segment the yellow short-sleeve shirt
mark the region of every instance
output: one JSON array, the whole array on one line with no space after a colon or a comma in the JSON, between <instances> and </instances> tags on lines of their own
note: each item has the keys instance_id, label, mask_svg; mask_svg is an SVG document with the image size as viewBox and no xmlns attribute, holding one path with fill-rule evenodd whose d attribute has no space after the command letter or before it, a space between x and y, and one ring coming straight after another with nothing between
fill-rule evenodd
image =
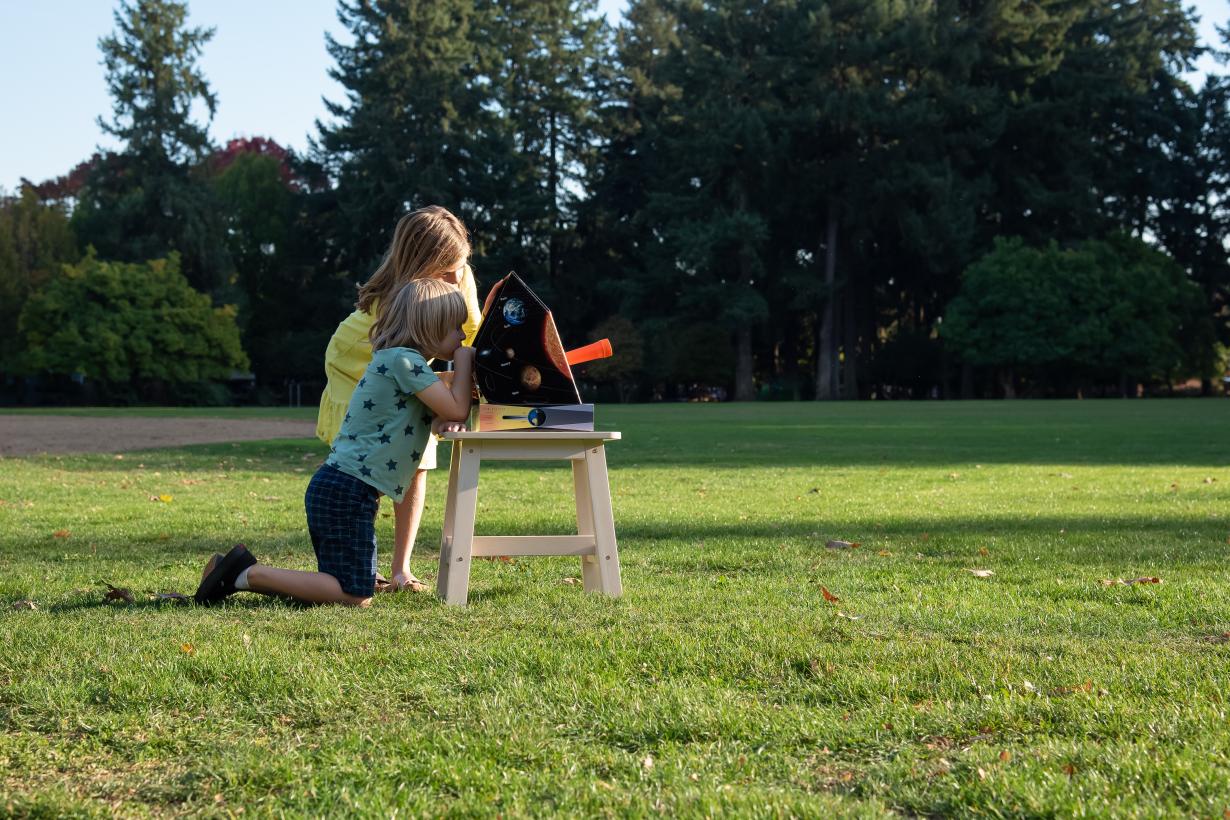
<instances>
[{"instance_id":1,"label":"yellow short-sleeve shirt","mask_svg":"<svg viewBox=\"0 0 1230 820\"><path fill-rule=\"evenodd\" d=\"M356 310L340 323L327 346L325 357L326 386L321 396L316 433L317 437L330 445L340 429L351 397L359 380L372 360L372 352L369 335L379 307L374 304L371 312ZM466 346L473 342L481 315L477 295L477 287L471 270L468 265L458 284L467 305L467 318L462 327ZM435 468L434 437L429 445L430 459L425 453L421 469Z\"/></svg>"}]
</instances>

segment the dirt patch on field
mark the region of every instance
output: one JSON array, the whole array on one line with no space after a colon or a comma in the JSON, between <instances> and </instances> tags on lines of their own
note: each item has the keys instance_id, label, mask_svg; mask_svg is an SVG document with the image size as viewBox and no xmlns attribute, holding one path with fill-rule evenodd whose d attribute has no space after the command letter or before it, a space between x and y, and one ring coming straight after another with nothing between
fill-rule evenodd
<instances>
[{"instance_id":1,"label":"dirt patch on field","mask_svg":"<svg viewBox=\"0 0 1230 820\"><path fill-rule=\"evenodd\" d=\"M9 415L0 415L0 455L7 456L47 453L117 453L143 449L168 448L194 444L291 438L314 438L315 422L284 420L254 420L182 417L112 417Z\"/></svg>"}]
</instances>

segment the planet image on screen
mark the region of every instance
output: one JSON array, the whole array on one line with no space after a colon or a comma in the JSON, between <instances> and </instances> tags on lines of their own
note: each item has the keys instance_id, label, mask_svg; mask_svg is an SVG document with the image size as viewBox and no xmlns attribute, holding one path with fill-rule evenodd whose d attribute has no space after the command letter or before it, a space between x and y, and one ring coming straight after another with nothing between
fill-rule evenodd
<instances>
[{"instance_id":1,"label":"planet image on screen","mask_svg":"<svg viewBox=\"0 0 1230 820\"><path fill-rule=\"evenodd\" d=\"M524 303L520 299L512 298L505 303L502 310L503 316L506 322L511 325L520 325L524 323L526 319L526 311Z\"/></svg>"},{"instance_id":2,"label":"planet image on screen","mask_svg":"<svg viewBox=\"0 0 1230 820\"><path fill-rule=\"evenodd\" d=\"M521 370L520 377L521 384L529 391L535 391L541 387L542 381L541 373L536 367L530 366L526 366Z\"/></svg>"}]
</instances>

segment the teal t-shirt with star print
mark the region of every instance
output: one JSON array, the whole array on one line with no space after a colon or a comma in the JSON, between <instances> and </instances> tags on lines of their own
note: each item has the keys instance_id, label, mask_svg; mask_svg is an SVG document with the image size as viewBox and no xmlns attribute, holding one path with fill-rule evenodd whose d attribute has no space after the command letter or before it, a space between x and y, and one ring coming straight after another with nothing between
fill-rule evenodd
<instances>
[{"instance_id":1,"label":"teal t-shirt with star print","mask_svg":"<svg viewBox=\"0 0 1230 820\"><path fill-rule=\"evenodd\" d=\"M327 463L373 487L400 502L421 459L429 437L433 414L415 395L439 380L422 355L415 349L400 347L374 351L371 362L356 387L340 430L333 442Z\"/></svg>"}]
</instances>

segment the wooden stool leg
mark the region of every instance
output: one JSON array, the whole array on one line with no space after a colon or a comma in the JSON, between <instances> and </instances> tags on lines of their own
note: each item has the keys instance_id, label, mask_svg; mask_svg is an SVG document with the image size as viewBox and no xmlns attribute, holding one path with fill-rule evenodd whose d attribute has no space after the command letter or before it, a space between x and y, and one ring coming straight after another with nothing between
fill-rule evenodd
<instances>
[{"instance_id":1,"label":"wooden stool leg","mask_svg":"<svg viewBox=\"0 0 1230 820\"><path fill-rule=\"evenodd\" d=\"M458 506L458 466L461 461L461 441L455 441L449 447L449 488L444 494L444 526L440 533L440 557L447 551L453 540L453 526Z\"/></svg>"},{"instance_id":2,"label":"wooden stool leg","mask_svg":"<svg viewBox=\"0 0 1230 820\"><path fill-rule=\"evenodd\" d=\"M595 558L600 590L611 597L619 597L622 593L620 570L604 447L600 445L585 452L585 462L595 535L597 546Z\"/></svg>"},{"instance_id":3,"label":"wooden stool leg","mask_svg":"<svg viewBox=\"0 0 1230 820\"><path fill-rule=\"evenodd\" d=\"M475 525L481 444L459 441L454 443L454 448L460 451L457 466L452 527L453 532L446 561L444 552L441 553L441 565L438 577L437 592L447 604L464 606L467 602L472 546Z\"/></svg>"},{"instance_id":4,"label":"wooden stool leg","mask_svg":"<svg viewBox=\"0 0 1230 820\"><path fill-rule=\"evenodd\" d=\"M588 473L584 459L571 460L573 476L578 535L595 535L594 521ZM584 590L588 593L598 591L601 587L596 555L585 555L580 558Z\"/></svg>"}]
</instances>

